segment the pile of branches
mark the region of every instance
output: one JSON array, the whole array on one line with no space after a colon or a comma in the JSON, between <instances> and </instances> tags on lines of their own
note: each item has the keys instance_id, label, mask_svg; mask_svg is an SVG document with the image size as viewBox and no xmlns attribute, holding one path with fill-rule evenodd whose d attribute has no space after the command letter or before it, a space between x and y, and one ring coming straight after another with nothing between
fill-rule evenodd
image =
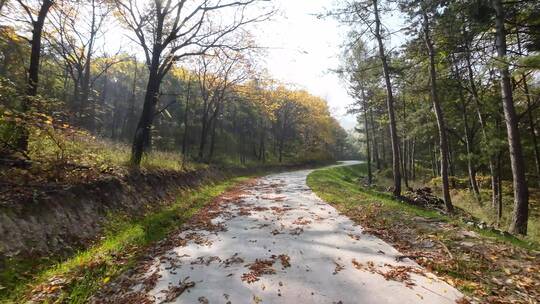
<instances>
[{"instance_id":1,"label":"pile of branches","mask_svg":"<svg viewBox=\"0 0 540 304\"><path fill-rule=\"evenodd\" d=\"M412 205L418 206L423 208L436 210L438 211L445 212L445 205L443 200L432 193L432 189L428 187L424 187L405 192L403 196L403 200L408 203Z\"/></svg>"}]
</instances>

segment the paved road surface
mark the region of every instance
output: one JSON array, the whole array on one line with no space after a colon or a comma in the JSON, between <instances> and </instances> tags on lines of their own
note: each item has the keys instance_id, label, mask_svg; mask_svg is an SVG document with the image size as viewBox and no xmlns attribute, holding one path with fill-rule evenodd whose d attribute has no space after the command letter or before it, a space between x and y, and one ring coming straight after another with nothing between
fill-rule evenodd
<instances>
[{"instance_id":1,"label":"paved road surface","mask_svg":"<svg viewBox=\"0 0 540 304\"><path fill-rule=\"evenodd\" d=\"M148 277L153 273L157 280L147 295L157 303L168 301L175 303L368 303L453 303L462 296L457 290L421 269L418 265L407 259L398 263L395 257L400 255L398 251L378 238L364 233L362 228L317 197L306 184L306 178L312 169L270 175L258 180L255 185L246 186L242 194L231 195L220 211L224 214L211 221L222 227L223 231L192 230L183 232L180 237L190 239L186 246L180 246L155 259L154 265L148 269ZM181 281L196 283L175 297L174 291ZM346 165L355 164L347 161Z\"/></svg>"}]
</instances>

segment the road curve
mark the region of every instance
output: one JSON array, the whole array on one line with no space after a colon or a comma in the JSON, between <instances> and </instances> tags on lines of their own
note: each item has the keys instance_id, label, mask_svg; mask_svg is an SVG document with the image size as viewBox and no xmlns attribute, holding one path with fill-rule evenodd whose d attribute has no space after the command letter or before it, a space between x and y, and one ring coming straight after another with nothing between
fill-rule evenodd
<instances>
[{"instance_id":1,"label":"road curve","mask_svg":"<svg viewBox=\"0 0 540 304\"><path fill-rule=\"evenodd\" d=\"M220 204L219 216L212 219L213 229L194 227L182 232L178 239L187 240L156 258L146 272L146 278L154 276L154 283L144 291L146 297L156 303L344 303L430 303L454 303L463 295L454 288L422 269L411 260L395 261L400 253L390 245L374 236L364 233L362 228L316 196L306 184L306 178L312 169L268 175L259 179L253 184L245 186L241 192L224 197L225 202ZM137 284L132 290L140 292L144 289L144 284ZM356 162L347 162L343 165L350 165Z\"/></svg>"}]
</instances>

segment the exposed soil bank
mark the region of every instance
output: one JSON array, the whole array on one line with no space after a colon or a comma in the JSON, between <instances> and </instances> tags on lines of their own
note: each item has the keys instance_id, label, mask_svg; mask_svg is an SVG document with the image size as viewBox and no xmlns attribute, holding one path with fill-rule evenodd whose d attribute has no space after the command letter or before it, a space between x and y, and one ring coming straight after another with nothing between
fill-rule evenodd
<instances>
[{"instance_id":1,"label":"exposed soil bank","mask_svg":"<svg viewBox=\"0 0 540 304\"><path fill-rule=\"evenodd\" d=\"M0 207L0 267L3 259L10 256L33 257L55 254L69 254L77 248L85 247L100 236L107 220L116 215L140 216L146 212L167 205L183 190L192 189L202 185L222 180L227 177L251 174L261 170L267 171L297 167L299 166L268 166L263 168L222 169L214 168L203 169L190 172L158 171L131 173L121 177L113 176L92 183L76 185L66 188L37 192L36 196L8 206L4 205Z\"/></svg>"}]
</instances>

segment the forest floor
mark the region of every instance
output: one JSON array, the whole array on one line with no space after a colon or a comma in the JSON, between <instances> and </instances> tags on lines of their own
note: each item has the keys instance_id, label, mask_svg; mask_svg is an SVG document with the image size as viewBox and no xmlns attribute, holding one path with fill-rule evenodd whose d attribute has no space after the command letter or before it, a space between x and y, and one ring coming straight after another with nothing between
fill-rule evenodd
<instances>
[{"instance_id":1,"label":"forest floor","mask_svg":"<svg viewBox=\"0 0 540 304\"><path fill-rule=\"evenodd\" d=\"M389 194L378 191L374 188L364 186L367 166L363 165L317 170L308 177L308 184L318 195L356 223L362 225L366 232L374 235L389 243L409 258L413 260L465 294L471 303L540 303L540 248L537 243L522 240L507 234L502 234L488 227L483 229L470 223L470 214L458 208L457 215L450 216L435 210L412 205L393 199Z\"/></svg>"},{"instance_id":2,"label":"forest floor","mask_svg":"<svg viewBox=\"0 0 540 304\"><path fill-rule=\"evenodd\" d=\"M270 175L253 181L224 194L199 213L178 232L151 249L145 261L141 262L133 269L107 284L91 301L99 303L357 303L360 298L366 303L387 303L391 302L410 303L454 303L462 298L461 293L400 253L387 243L369 233L315 195L305 182L311 169Z\"/></svg>"},{"instance_id":3,"label":"forest floor","mask_svg":"<svg viewBox=\"0 0 540 304\"><path fill-rule=\"evenodd\" d=\"M469 188L469 180L465 177L450 177L451 185L450 193L453 204L461 209L474 218L475 225L487 228L494 228L500 230L507 230L511 223L514 204L514 196L512 182L511 180L502 180L502 217L498 219L496 208L492 207L491 199L492 195L490 188L491 181L489 176L481 175L477 175L477 181L480 189L480 201ZM529 219L528 223L527 236L519 238L525 242L529 242L540 244L540 189L531 184L529 186ZM434 196L442 197L441 184L441 177L433 177L431 170L422 169L418 167L415 180L409 180L409 186L416 190L429 188ZM386 169L379 171L375 170L374 175L374 181L370 188L375 191L384 192L393 185L392 172ZM403 195L415 197L415 192L408 191Z\"/></svg>"}]
</instances>

